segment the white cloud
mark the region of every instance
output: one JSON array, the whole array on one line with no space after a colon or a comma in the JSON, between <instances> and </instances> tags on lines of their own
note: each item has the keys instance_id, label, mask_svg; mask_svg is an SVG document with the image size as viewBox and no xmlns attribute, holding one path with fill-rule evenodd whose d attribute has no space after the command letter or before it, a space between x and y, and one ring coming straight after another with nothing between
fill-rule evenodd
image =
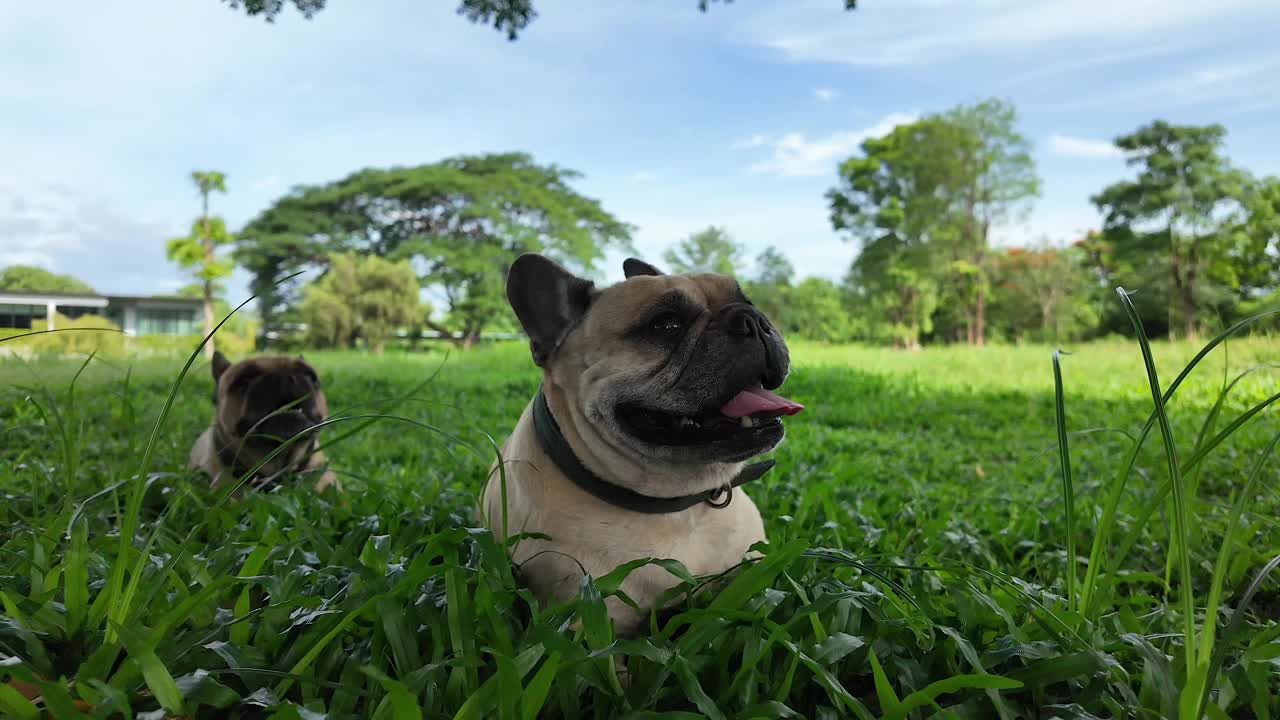
<instances>
[{"instance_id":1,"label":"white cloud","mask_svg":"<svg viewBox=\"0 0 1280 720\"><path fill-rule=\"evenodd\" d=\"M1212 105L1217 113L1229 112L1232 106L1249 105L1273 100L1280 89L1274 62L1261 62L1211 64L1192 69L1176 69L1136 87L1120 86L1085 96L1064 98L1060 101L1030 105L1033 109L1043 112L1080 112L1098 108L1141 107L1147 112L1167 112L1179 108Z\"/></svg>"},{"instance_id":2,"label":"white cloud","mask_svg":"<svg viewBox=\"0 0 1280 720\"><path fill-rule=\"evenodd\" d=\"M25 250L17 251L0 251L0 268L11 265L20 265L35 266L48 270L52 270L54 266L53 258L45 253Z\"/></svg>"},{"instance_id":3,"label":"white cloud","mask_svg":"<svg viewBox=\"0 0 1280 720\"><path fill-rule=\"evenodd\" d=\"M813 92L816 99L821 102L825 103L829 103L835 99L839 94L836 90L829 88L816 88Z\"/></svg>"},{"instance_id":4,"label":"white cloud","mask_svg":"<svg viewBox=\"0 0 1280 720\"><path fill-rule=\"evenodd\" d=\"M746 43L769 48L794 61L877 66L935 64L973 55L997 56L1014 51L1037 50L1054 44L1082 52L1081 44L1098 42L1129 47L1180 42L1209 30L1207 26L1233 21L1255 27L1266 18L1280 19L1280 7L1272 0L1123 0L895 0L845 13L838 3L784 3L757 12L741 25L737 36Z\"/></svg>"},{"instance_id":5,"label":"white cloud","mask_svg":"<svg viewBox=\"0 0 1280 720\"><path fill-rule=\"evenodd\" d=\"M155 293L174 289L180 271L165 259L164 242L173 228L121 214L106 201L79 191L35 182L17 183L0 179L0 198L7 198L9 203L0 203L0 265L28 264L79 277L103 292Z\"/></svg>"},{"instance_id":6,"label":"white cloud","mask_svg":"<svg viewBox=\"0 0 1280 720\"><path fill-rule=\"evenodd\" d=\"M1049 149L1053 154L1068 156L1094 158L1123 158L1123 152L1112 141L1080 138L1054 133L1049 137Z\"/></svg>"},{"instance_id":7,"label":"white cloud","mask_svg":"<svg viewBox=\"0 0 1280 720\"><path fill-rule=\"evenodd\" d=\"M771 159L753 164L751 168L752 173L775 174L787 177L812 177L833 174L837 162L854 153L865 140L886 135L899 125L911 123L918 119L918 113L893 112L887 115L874 125L863 129L836 133L823 138L808 139L803 132L789 133L772 142L773 155Z\"/></svg>"}]
</instances>

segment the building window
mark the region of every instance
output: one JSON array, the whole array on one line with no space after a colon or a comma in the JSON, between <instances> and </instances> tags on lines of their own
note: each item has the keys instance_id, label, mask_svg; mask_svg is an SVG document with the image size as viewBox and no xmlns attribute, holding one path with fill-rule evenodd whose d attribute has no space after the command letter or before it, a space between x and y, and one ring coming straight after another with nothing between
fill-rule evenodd
<instances>
[{"instance_id":1,"label":"building window","mask_svg":"<svg viewBox=\"0 0 1280 720\"><path fill-rule=\"evenodd\" d=\"M188 335L197 334L197 328L194 311L182 309L137 308L137 334L142 335L160 334L179 335Z\"/></svg>"},{"instance_id":2,"label":"building window","mask_svg":"<svg viewBox=\"0 0 1280 720\"><path fill-rule=\"evenodd\" d=\"M25 329L31 329L33 320L42 320L46 318L46 307L42 305L30 305L0 304L0 328Z\"/></svg>"},{"instance_id":3,"label":"building window","mask_svg":"<svg viewBox=\"0 0 1280 720\"><path fill-rule=\"evenodd\" d=\"M101 310L95 307L73 306L69 306L58 305L56 311L60 314L72 320L88 315L101 315Z\"/></svg>"}]
</instances>

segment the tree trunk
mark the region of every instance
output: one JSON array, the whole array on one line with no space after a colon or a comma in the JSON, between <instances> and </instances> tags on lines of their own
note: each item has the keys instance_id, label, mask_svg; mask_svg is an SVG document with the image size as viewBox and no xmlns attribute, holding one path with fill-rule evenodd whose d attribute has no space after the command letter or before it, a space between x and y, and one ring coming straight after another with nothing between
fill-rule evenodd
<instances>
[{"instance_id":1,"label":"tree trunk","mask_svg":"<svg viewBox=\"0 0 1280 720\"><path fill-rule=\"evenodd\" d=\"M204 333L208 338L205 347L206 356L211 358L215 352L215 339L211 335L214 329L213 294L212 280L206 277L203 283L203 308L205 323ZM209 230L208 205L208 192L202 192L202 215L203 245L206 273L214 260L214 250L213 243Z\"/></svg>"},{"instance_id":2,"label":"tree trunk","mask_svg":"<svg viewBox=\"0 0 1280 720\"><path fill-rule=\"evenodd\" d=\"M376 355L381 355L384 353L385 341L379 340L372 344L373 353Z\"/></svg>"},{"instance_id":3,"label":"tree trunk","mask_svg":"<svg viewBox=\"0 0 1280 720\"><path fill-rule=\"evenodd\" d=\"M461 348L464 350L471 350L476 346L480 338L478 332L468 332L463 337L461 341Z\"/></svg>"},{"instance_id":4,"label":"tree trunk","mask_svg":"<svg viewBox=\"0 0 1280 720\"><path fill-rule=\"evenodd\" d=\"M1190 247L1183 287L1182 301L1183 311L1184 331L1187 339L1195 340L1199 335L1196 289L1199 259L1198 254L1198 240L1193 240Z\"/></svg>"},{"instance_id":5,"label":"tree trunk","mask_svg":"<svg viewBox=\"0 0 1280 720\"><path fill-rule=\"evenodd\" d=\"M205 335L209 336L213 331L215 324L212 293L212 282L208 280L204 281L203 296L203 308L205 323ZM206 345L206 355L212 357L215 350L215 338L210 336Z\"/></svg>"},{"instance_id":6,"label":"tree trunk","mask_svg":"<svg viewBox=\"0 0 1280 720\"><path fill-rule=\"evenodd\" d=\"M1199 331L1196 314L1195 281L1194 271L1191 270L1181 289L1181 299L1184 338L1188 340L1194 340L1198 337Z\"/></svg>"},{"instance_id":7,"label":"tree trunk","mask_svg":"<svg viewBox=\"0 0 1280 720\"><path fill-rule=\"evenodd\" d=\"M1170 339L1174 339L1177 325L1177 306L1180 300L1182 292L1182 287L1179 258L1176 247L1174 231L1174 220L1171 219L1168 229L1169 251L1169 268L1171 284L1168 300L1168 334Z\"/></svg>"},{"instance_id":8,"label":"tree trunk","mask_svg":"<svg viewBox=\"0 0 1280 720\"><path fill-rule=\"evenodd\" d=\"M985 343L985 291L982 283L980 282L977 289L977 294L975 307L974 338L974 344L978 347L983 347Z\"/></svg>"}]
</instances>

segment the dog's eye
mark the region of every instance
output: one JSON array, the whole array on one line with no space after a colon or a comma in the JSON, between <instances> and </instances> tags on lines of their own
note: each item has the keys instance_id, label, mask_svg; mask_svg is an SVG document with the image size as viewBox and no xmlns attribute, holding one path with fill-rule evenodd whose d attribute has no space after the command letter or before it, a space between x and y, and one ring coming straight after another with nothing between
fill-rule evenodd
<instances>
[{"instance_id":1,"label":"dog's eye","mask_svg":"<svg viewBox=\"0 0 1280 720\"><path fill-rule=\"evenodd\" d=\"M683 321L679 316L674 313L664 313L651 321L650 326L653 330L662 333L673 333L682 329L684 325Z\"/></svg>"}]
</instances>

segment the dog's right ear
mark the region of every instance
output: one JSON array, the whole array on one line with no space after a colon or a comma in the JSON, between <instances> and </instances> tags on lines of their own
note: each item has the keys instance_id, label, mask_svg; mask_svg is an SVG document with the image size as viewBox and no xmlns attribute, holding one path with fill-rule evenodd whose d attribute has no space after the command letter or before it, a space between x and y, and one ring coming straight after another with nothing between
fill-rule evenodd
<instances>
[{"instance_id":1,"label":"dog's right ear","mask_svg":"<svg viewBox=\"0 0 1280 720\"><path fill-rule=\"evenodd\" d=\"M223 373L229 368L231 364L223 354L219 351L215 351L211 363L211 369L213 378L216 383Z\"/></svg>"},{"instance_id":2,"label":"dog's right ear","mask_svg":"<svg viewBox=\"0 0 1280 720\"><path fill-rule=\"evenodd\" d=\"M624 274L625 278L629 279L636 276L659 276L663 275L662 271L651 264L637 258L627 258L623 264Z\"/></svg>"},{"instance_id":3,"label":"dog's right ear","mask_svg":"<svg viewBox=\"0 0 1280 720\"><path fill-rule=\"evenodd\" d=\"M542 368L567 334L586 313L596 293L593 283L574 275L552 260L535 253L526 253L517 258L510 268L507 278L507 294L509 302L530 341L533 360Z\"/></svg>"}]
</instances>

